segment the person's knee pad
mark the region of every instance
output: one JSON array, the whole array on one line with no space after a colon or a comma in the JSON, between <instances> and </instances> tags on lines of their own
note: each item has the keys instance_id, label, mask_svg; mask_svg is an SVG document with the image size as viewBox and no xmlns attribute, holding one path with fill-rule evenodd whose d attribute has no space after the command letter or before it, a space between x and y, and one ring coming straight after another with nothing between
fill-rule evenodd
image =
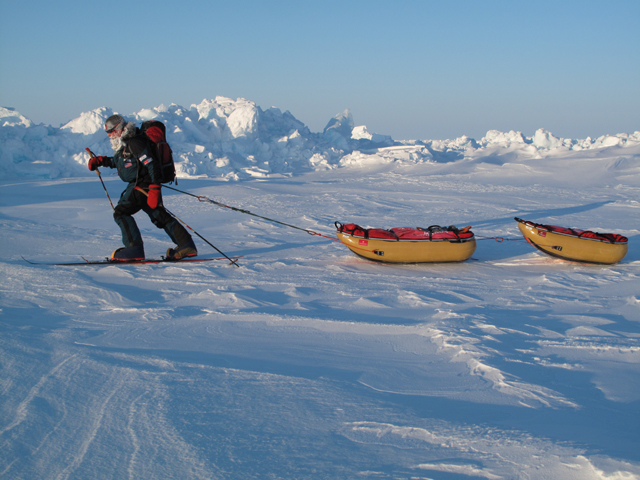
<instances>
[{"instance_id":1,"label":"person's knee pad","mask_svg":"<svg viewBox=\"0 0 640 480\"><path fill-rule=\"evenodd\" d=\"M151 221L157 228L162 229L166 226L167 222L163 220L160 216L161 215L150 215L150 219Z\"/></svg>"}]
</instances>

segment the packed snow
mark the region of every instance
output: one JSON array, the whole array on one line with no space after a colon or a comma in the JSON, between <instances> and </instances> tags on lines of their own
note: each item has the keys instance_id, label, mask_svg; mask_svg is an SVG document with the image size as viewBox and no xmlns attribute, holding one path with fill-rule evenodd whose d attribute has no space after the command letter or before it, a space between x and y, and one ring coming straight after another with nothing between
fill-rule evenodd
<instances>
[{"instance_id":1,"label":"packed snow","mask_svg":"<svg viewBox=\"0 0 640 480\"><path fill-rule=\"evenodd\" d=\"M398 265L375 263L356 256L338 242L208 203L174 191L162 190L168 208L227 255L240 256L238 269L224 260L186 264L60 267L28 264L23 260L62 261L103 258L120 245L120 235L99 178L87 169L86 147L105 156L111 149L102 125L114 111L106 107L87 112L59 128L32 122L13 108L0 109L0 220L2 227L0 343L0 475L3 479L198 478L627 479L640 477L640 131L577 140L558 138L543 128L533 133L489 131L483 139L396 140L356 124L348 109L330 120L322 133L313 133L289 112L261 108L249 100L218 97L190 107L160 106L124 116L137 123L154 117L165 122L178 165L180 190L334 238L336 221L374 227L471 225L479 243L473 258L463 263ZM603 266L567 262L541 254L523 240L513 218L625 235L630 249L620 264ZM165 234L138 213L147 257L160 257L171 244ZM114 201L125 185L107 169L101 170L105 185ZM200 256L221 256L196 236Z\"/></svg>"}]
</instances>

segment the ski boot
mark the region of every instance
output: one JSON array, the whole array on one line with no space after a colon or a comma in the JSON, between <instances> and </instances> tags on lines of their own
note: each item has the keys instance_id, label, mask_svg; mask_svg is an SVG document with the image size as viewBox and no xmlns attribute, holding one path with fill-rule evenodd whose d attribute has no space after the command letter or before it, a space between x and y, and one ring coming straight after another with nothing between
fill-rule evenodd
<instances>
[{"instance_id":1,"label":"ski boot","mask_svg":"<svg viewBox=\"0 0 640 480\"><path fill-rule=\"evenodd\" d=\"M143 244L133 246L125 247L121 247L115 250L112 254L110 258L111 261L137 261L144 260L145 256Z\"/></svg>"},{"instance_id":2,"label":"ski boot","mask_svg":"<svg viewBox=\"0 0 640 480\"><path fill-rule=\"evenodd\" d=\"M184 258L197 256L197 250L192 238L183 245L173 248L169 248L166 253L166 260L179 260Z\"/></svg>"}]
</instances>

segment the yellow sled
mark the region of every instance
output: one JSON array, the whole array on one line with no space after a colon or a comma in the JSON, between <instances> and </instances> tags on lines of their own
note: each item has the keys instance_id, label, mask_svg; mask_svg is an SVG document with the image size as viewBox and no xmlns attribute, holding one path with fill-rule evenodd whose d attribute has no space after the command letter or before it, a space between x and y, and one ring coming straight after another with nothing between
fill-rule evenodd
<instances>
[{"instance_id":1,"label":"yellow sled","mask_svg":"<svg viewBox=\"0 0 640 480\"><path fill-rule=\"evenodd\" d=\"M442 229L438 231L426 229L396 228L390 230L374 229L363 229L354 224L344 225L336 223L338 229L337 236L353 253L371 260L388 263L424 263L447 262L461 262L469 259L476 249L476 241L474 235L468 228L451 230Z\"/></svg>"},{"instance_id":2,"label":"yellow sled","mask_svg":"<svg viewBox=\"0 0 640 480\"><path fill-rule=\"evenodd\" d=\"M628 238L617 234L603 234L595 232L540 224L516 218L520 231L528 242L537 249L549 255L566 260L580 262L600 264L615 264L622 260L628 250Z\"/></svg>"}]
</instances>

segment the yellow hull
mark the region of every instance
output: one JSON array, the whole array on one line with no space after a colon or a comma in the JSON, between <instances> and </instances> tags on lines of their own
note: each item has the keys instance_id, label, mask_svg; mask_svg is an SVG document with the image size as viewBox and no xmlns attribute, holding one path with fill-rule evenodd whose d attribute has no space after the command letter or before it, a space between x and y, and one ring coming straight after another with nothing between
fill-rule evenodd
<instances>
[{"instance_id":1,"label":"yellow hull","mask_svg":"<svg viewBox=\"0 0 640 480\"><path fill-rule=\"evenodd\" d=\"M615 264L622 260L628 250L628 243L611 243L594 239L584 238L548 231L519 221L518 226L525 239L533 246L539 250L552 256L571 261L601 264Z\"/></svg>"},{"instance_id":2,"label":"yellow hull","mask_svg":"<svg viewBox=\"0 0 640 480\"><path fill-rule=\"evenodd\" d=\"M460 241L438 240L425 240L413 241L401 240L367 239L337 232L338 238L353 252L368 259L388 263L426 263L449 262L461 262L469 259L476 249L475 238Z\"/></svg>"}]
</instances>

